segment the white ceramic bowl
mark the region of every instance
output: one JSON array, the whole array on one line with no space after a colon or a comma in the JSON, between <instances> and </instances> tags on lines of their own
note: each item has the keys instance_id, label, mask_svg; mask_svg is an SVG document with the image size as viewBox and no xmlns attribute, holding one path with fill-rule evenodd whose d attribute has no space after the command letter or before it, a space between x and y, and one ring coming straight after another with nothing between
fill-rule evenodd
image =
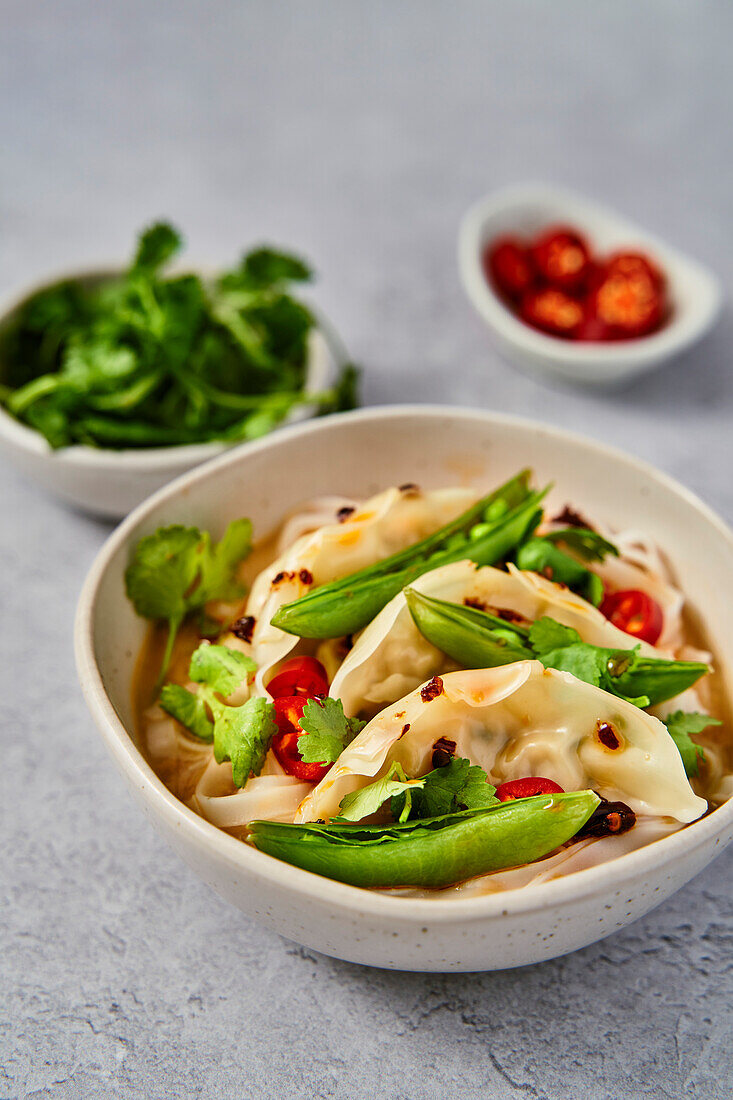
<instances>
[{"instance_id":1,"label":"white ceramic bowl","mask_svg":"<svg viewBox=\"0 0 733 1100\"><path fill-rule=\"evenodd\" d=\"M458 254L460 274L467 295L492 332L501 352L515 365L538 376L555 377L587 385L619 384L661 365L697 342L713 325L721 308L722 292L718 279L701 265L608 208L563 189L537 184L527 184L500 190L473 205L465 215L460 226ZM547 335L528 326L511 312L486 279L481 258L486 245L506 232L531 237L544 228L560 223L575 226L587 236L593 249L601 255L624 247L641 248L657 260L667 277L672 309L671 318L659 332L638 339L608 343L572 342Z\"/></svg>"},{"instance_id":2,"label":"white ceramic bowl","mask_svg":"<svg viewBox=\"0 0 733 1100\"><path fill-rule=\"evenodd\" d=\"M231 448L231 444L217 442L189 445L142 449L112 450L78 445L54 451L41 434L15 419L0 405L0 449L24 473L64 501L93 514L119 519L152 493L173 479L205 461ZM335 378L336 364L330 345L321 329L313 329L309 337L305 389L306 393L316 393L328 388ZM91 285L119 276L120 269L105 268L70 273L30 288L0 309L0 330L10 322L17 311L32 294L65 280L78 280ZM292 412L284 423L299 422L313 415L313 409L303 405Z\"/></svg>"},{"instance_id":3,"label":"white ceramic bowl","mask_svg":"<svg viewBox=\"0 0 733 1100\"><path fill-rule=\"evenodd\" d=\"M711 861L733 837L733 801L680 832L612 862L558 880L504 893L461 900L409 899L365 891L320 877L280 862L216 829L179 802L153 773L132 738L131 678L146 624L136 617L124 594L123 574L134 543L163 523L194 523L219 534L232 517L249 514L260 536L274 528L284 512L321 493L364 497L390 484L417 482L428 488L470 481L484 487L498 484L526 463L535 468L538 479L557 482L549 507L570 502L616 526L642 526L665 549L693 605L705 622L729 691L733 672L733 537L722 521L685 489L648 466L607 447L532 422L478 412L415 406L395 407L344 414L294 427L224 456L176 481L136 510L108 540L91 569L80 598L75 633L77 668L87 703L105 741L137 800L162 834L202 879L244 912L287 937L333 956L382 967L429 971L502 969L558 956L610 934L659 904Z\"/></svg>"}]
</instances>

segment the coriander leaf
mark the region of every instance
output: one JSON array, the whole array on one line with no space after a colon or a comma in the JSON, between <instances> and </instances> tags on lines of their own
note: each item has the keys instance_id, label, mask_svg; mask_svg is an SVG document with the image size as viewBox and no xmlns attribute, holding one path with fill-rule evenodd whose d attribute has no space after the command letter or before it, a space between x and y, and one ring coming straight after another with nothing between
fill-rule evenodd
<instances>
[{"instance_id":1,"label":"coriander leaf","mask_svg":"<svg viewBox=\"0 0 733 1100\"><path fill-rule=\"evenodd\" d=\"M578 643L583 643L580 634L572 628L563 625L550 617L544 616L534 622L530 628L529 635L530 645L539 657L548 652Z\"/></svg>"},{"instance_id":2,"label":"coriander leaf","mask_svg":"<svg viewBox=\"0 0 733 1100\"><path fill-rule=\"evenodd\" d=\"M486 774L479 765L471 765L465 775L463 785L456 793L457 808L464 807L469 810L480 809L494 804L498 801L495 796L495 787L489 782Z\"/></svg>"},{"instance_id":3,"label":"coriander leaf","mask_svg":"<svg viewBox=\"0 0 733 1100\"><path fill-rule=\"evenodd\" d=\"M692 740L691 735L700 733L710 726L723 724L719 720L697 712L684 712L680 710L669 715L665 720L669 732L680 754L688 778L697 776L699 769L699 759L705 760L705 753L701 746Z\"/></svg>"},{"instance_id":4,"label":"coriander leaf","mask_svg":"<svg viewBox=\"0 0 733 1100\"><path fill-rule=\"evenodd\" d=\"M108 390L116 387L134 373L138 366L138 359L131 348L117 344L108 339L99 337L84 341L76 338L69 343L62 359L61 375L70 386L82 391L95 390Z\"/></svg>"},{"instance_id":5,"label":"coriander leaf","mask_svg":"<svg viewBox=\"0 0 733 1100\"><path fill-rule=\"evenodd\" d=\"M647 695L628 696L623 693L616 682L616 677L633 669L637 656L635 650L627 652L615 651L582 642L577 631L548 617L543 617L531 626L529 634L530 644L544 667L564 671L593 686L600 687L639 707L648 706L650 701Z\"/></svg>"},{"instance_id":6,"label":"coriander leaf","mask_svg":"<svg viewBox=\"0 0 733 1100\"><path fill-rule=\"evenodd\" d=\"M600 686L603 675L605 671L607 658L604 650L581 642L540 654L539 659L546 668L550 668L570 673L579 679L596 687Z\"/></svg>"},{"instance_id":7,"label":"coriander leaf","mask_svg":"<svg viewBox=\"0 0 733 1100\"><path fill-rule=\"evenodd\" d=\"M410 817L432 818L466 809L478 809L495 803L495 788L487 780L487 775L480 766L471 764L466 758L455 758L447 765L433 770L423 777L423 787L413 792L413 809ZM401 819L404 812L404 795L399 795L392 799L392 812L396 818Z\"/></svg>"},{"instance_id":8,"label":"coriander leaf","mask_svg":"<svg viewBox=\"0 0 733 1100\"><path fill-rule=\"evenodd\" d=\"M257 669L256 663L249 657L236 650L224 645L212 644L206 641L201 643L191 657L189 673L191 679L208 687L226 697L230 695L244 682L251 682Z\"/></svg>"},{"instance_id":9,"label":"coriander leaf","mask_svg":"<svg viewBox=\"0 0 733 1100\"><path fill-rule=\"evenodd\" d=\"M209 717L205 701L197 695L178 685L166 684L161 691L159 699L160 706L189 730L193 734L201 740L209 742L213 740L214 734L214 724Z\"/></svg>"},{"instance_id":10,"label":"coriander leaf","mask_svg":"<svg viewBox=\"0 0 733 1100\"><path fill-rule=\"evenodd\" d=\"M327 764L335 762L346 747L366 724L358 719L345 717L341 700L328 697L321 699L310 699L304 708L300 721L301 728L305 733L298 738L298 750L304 762Z\"/></svg>"},{"instance_id":11,"label":"coriander leaf","mask_svg":"<svg viewBox=\"0 0 733 1100\"><path fill-rule=\"evenodd\" d=\"M249 519L241 518L229 524L221 540L212 546L209 534L204 534L204 549L201 565L202 574L199 589L196 595L199 607L212 599L223 600L235 599L242 594L242 589L235 579L236 567L250 554L252 542L252 525Z\"/></svg>"},{"instance_id":12,"label":"coriander leaf","mask_svg":"<svg viewBox=\"0 0 733 1100\"><path fill-rule=\"evenodd\" d=\"M585 528L569 527L547 533L544 537L553 542L563 543L588 561L603 561L607 555L619 556L618 548L612 543L595 531Z\"/></svg>"},{"instance_id":13,"label":"coriander leaf","mask_svg":"<svg viewBox=\"0 0 733 1100\"><path fill-rule=\"evenodd\" d=\"M64 410L41 401L30 407L25 415L28 423L43 435L51 448L56 449L69 445L73 440L70 430L69 418Z\"/></svg>"},{"instance_id":14,"label":"coriander leaf","mask_svg":"<svg viewBox=\"0 0 733 1100\"><path fill-rule=\"evenodd\" d=\"M125 573L127 594L139 615L146 618L165 620L178 625L190 608L189 593L199 574L202 543L202 535L198 528L187 528L180 525L158 528L154 534L142 538L135 548L132 560Z\"/></svg>"},{"instance_id":15,"label":"coriander leaf","mask_svg":"<svg viewBox=\"0 0 733 1100\"><path fill-rule=\"evenodd\" d=\"M318 415L323 416L335 412L349 411L357 407L359 403L359 387L361 370L353 364L347 362L343 367L333 387L324 393L318 408Z\"/></svg>"},{"instance_id":16,"label":"coriander leaf","mask_svg":"<svg viewBox=\"0 0 733 1100\"><path fill-rule=\"evenodd\" d=\"M234 785L239 788L245 787L251 771L257 776L261 770L273 736L277 730L274 714L274 705L261 697L249 699L240 707L221 706L217 714L214 727L214 753L217 764L227 760L231 761Z\"/></svg>"},{"instance_id":17,"label":"coriander leaf","mask_svg":"<svg viewBox=\"0 0 733 1100\"><path fill-rule=\"evenodd\" d=\"M54 448L80 443L86 446L125 449L253 439L270 431L302 403L320 411L333 411L354 403L353 373L347 369L341 383L319 394L305 394L310 352L308 338L317 323L311 310L285 291L311 274L301 259L270 248L255 249L238 267L211 280L192 274L167 276L162 268L182 245L174 227L160 222L143 232L133 261L123 275L69 281L43 289L26 301L0 335L0 359L3 365L0 401L16 417L41 433ZM347 355L331 333L336 357L345 363Z\"/></svg>"},{"instance_id":18,"label":"coriander leaf","mask_svg":"<svg viewBox=\"0 0 733 1100\"><path fill-rule=\"evenodd\" d=\"M614 651L584 643L577 631L545 616L532 625L529 632L530 644L544 667L564 671L593 686L600 687L640 707L649 706L649 698L644 695L633 697L624 694L616 683L614 678L633 669L637 656L636 649L628 652Z\"/></svg>"},{"instance_id":19,"label":"coriander leaf","mask_svg":"<svg viewBox=\"0 0 733 1100\"><path fill-rule=\"evenodd\" d=\"M145 618L168 621L169 635L160 676L164 675L169 663L177 630L187 614L200 609L211 599L234 599L243 590L235 583L234 573L239 560L248 553L250 548L251 526L248 520L238 520L230 524L220 543L212 546L210 535L199 530L178 525L158 529L155 533L140 540L135 548L132 560L125 573L126 591L138 614Z\"/></svg>"},{"instance_id":20,"label":"coriander leaf","mask_svg":"<svg viewBox=\"0 0 733 1100\"><path fill-rule=\"evenodd\" d=\"M140 236L132 266L133 271L147 270L152 273L164 264L181 248L182 239L178 231L168 223L158 222L146 229Z\"/></svg>"},{"instance_id":21,"label":"coriander leaf","mask_svg":"<svg viewBox=\"0 0 733 1100\"><path fill-rule=\"evenodd\" d=\"M340 803L341 818L348 821L358 821L375 813L389 799L401 794L410 795L412 791L422 787L425 779L408 780L401 766L394 762L385 776L366 786L345 796ZM404 817L408 816L410 809L409 801L405 807Z\"/></svg>"},{"instance_id":22,"label":"coriander leaf","mask_svg":"<svg viewBox=\"0 0 733 1100\"><path fill-rule=\"evenodd\" d=\"M269 247L262 247L249 252L242 261L241 270L247 281L257 286L268 287L276 283L290 281L309 281L312 277L312 271L306 263L298 257Z\"/></svg>"}]
</instances>

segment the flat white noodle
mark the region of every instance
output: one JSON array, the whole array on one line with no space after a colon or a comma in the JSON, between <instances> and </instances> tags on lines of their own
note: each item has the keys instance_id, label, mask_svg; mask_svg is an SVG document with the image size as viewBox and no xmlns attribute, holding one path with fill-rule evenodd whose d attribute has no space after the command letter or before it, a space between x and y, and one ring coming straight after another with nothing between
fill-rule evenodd
<instances>
[{"instance_id":1,"label":"flat white noodle","mask_svg":"<svg viewBox=\"0 0 733 1100\"><path fill-rule=\"evenodd\" d=\"M216 764L213 755L197 786L194 801L202 816L218 827L227 828L243 826L256 819L262 819L291 822L298 805L311 789L311 785L284 774L269 774L249 779L245 788L237 790L233 787L231 763Z\"/></svg>"},{"instance_id":2,"label":"flat white noodle","mask_svg":"<svg viewBox=\"0 0 733 1100\"><path fill-rule=\"evenodd\" d=\"M332 681L331 695L342 700L346 713L373 715L384 706L402 697L426 680L456 666L422 636L412 620L404 595L400 592L363 631ZM612 648L630 648L635 642L606 619L599 610L576 594L535 573L519 570L510 563L507 572L491 567L477 567L469 561L461 561L432 571L413 581L413 587L424 594L453 603L475 600L487 608L506 609L531 621L547 615L576 630L586 643ZM653 656L657 651L646 643L641 643L643 653Z\"/></svg>"},{"instance_id":3,"label":"flat white noodle","mask_svg":"<svg viewBox=\"0 0 733 1100\"><path fill-rule=\"evenodd\" d=\"M342 753L335 765L299 807L295 820L301 822L336 816L342 797L381 776L397 761L409 776L421 776L431 769L433 745L442 736L456 743L456 754L480 765L495 785L526 776L544 776L569 791L591 787L610 800L623 800L638 814L671 817L686 824L704 814L708 804L693 793L674 743L661 721L633 706L564 672L544 669L538 661L524 661L493 669L450 672L443 679L441 693L433 699L418 690L379 713ZM611 725L619 742L617 749L607 748L599 738L599 725Z\"/></svg>"},{"instance_id":4,"label":"flat white noodle","mask_svg":"<svg viewBox=\"0 0 733 1100\"><path fill-rule=\"evenodd\" d=\"M438 890L404 889L387 892L401 896L432 898L443 900L460 899L523 888L564 877L571 873L589 868L619 857L678 831L683 826L670 818L640 816L632 829L621 835L583 840L561 849L545 859L523 866L476 877L458 885Z\"/></svg>"},{"instance_id":5,"label":"flat white noodle","mask_svg":"<svg viewBox=\"0 0 733 1100\"><path fill-rule=\"evenodd\" d=\"M147 754L156 772L180 799L185 801L193 790L211 755L211 746L196 740L184 732L176 722L158 706L154 704L143 713L145 742Z\"/></svg>"},{"instance_id":6,"label":"flat white noodle","mask_svg":"<svg viewBox=\"0 0 733 1100\"><path fill-rule=\"evenodd\" d=\"M727 773L721 777L711 796L712 801L716 803L721 803L733 798L733 774Z\"/></svg>"},{"instance_id":7,"label":"flat white noodle","mask_svg":"<svg viewBox=\"0 0 733 1100\"><path fill-rule=\"evenodd\" d=\"M259 666L253 694L265 695L264 684L272 667L284 659L297 646L299 639L272 626L270 620L280 607L303 595L313 587L333 581L379 561L426 537L459 515L479 498L475 490L458 488L425 491L390 488L365 502L342 523L331 523L301 537L273 563L258 575L252 587L246 610L256 621L250 651Z\"/></svg>"}]
</instances>

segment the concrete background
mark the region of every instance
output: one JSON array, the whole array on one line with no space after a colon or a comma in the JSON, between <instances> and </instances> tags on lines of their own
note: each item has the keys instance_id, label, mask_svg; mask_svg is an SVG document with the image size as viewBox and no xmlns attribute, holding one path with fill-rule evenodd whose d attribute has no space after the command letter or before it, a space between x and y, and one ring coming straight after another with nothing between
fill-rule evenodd
<instances>
[{"instance_id":1,"label":"concrete background","mask_svg":"<svg viewBox=\"0 0 733 1100\"><path fill-rule=\"evenodd\" d=\"M731 153L733 7L720 2L426 3L231 3L4 0L0 33L0 291L7 292L48 272L124 255L140 225L163 214L184 227L193 257L225 263L254 240L288 243L312 258L322 276L316 294L365 368L366 403L420 400L473 405L535 416L619 444L680 478L729 519L733 519L731 315L696 352L629 389L611 396L545 388L500 362L459 287L455 259L456 223L467 204L495 186L533 178L565 183L608 201L716 269L729 288L733 279ZM211 894L164 846L129 800L83 708L72 665L71 626L77 590L108 527L68 512L4 466L0 484L2 821L0 987L0 1097L265 1097L718 1098L731 1095L731 850L680 895L622 933L565 959L513 972L451 977L381 973L319 957L256 927Z\"/></svg>"}]
</instances>

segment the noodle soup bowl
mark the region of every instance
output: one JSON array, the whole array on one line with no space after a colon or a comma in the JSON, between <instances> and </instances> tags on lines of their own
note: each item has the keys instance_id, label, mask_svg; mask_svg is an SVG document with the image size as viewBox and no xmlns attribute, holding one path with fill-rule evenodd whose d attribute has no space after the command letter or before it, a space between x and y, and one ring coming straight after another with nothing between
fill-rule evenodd
<instances>
[{"instance_id":1,"label":"noodle soup bowl","mask_svg":"<svg viewBox=\"0 0 733 1100\"><path fill-rule=\"evenodd\" d=\"M381 967L421 971L475 971L507 968L553 958L612 934L665 900L713 860L733 837L733 800L676 833L602 865L516 889L474 896L408 897L363 890L323 878L271 858L218 829L176 799L152 770L136 742L132 687L136 659L147 628L125 597L124 571L137 540L164 524L196 524L218 536L233 517L250 514L259 539L274 531L285 514L319 495L367 496L388 485L415 482L426 488L462 483L485 488L501 483L521 466L533 466L538 481L556 483L548 507L572 504L618 528L641 527L665 552L695 614L703 621L725 692L729 694L733 670L733 536L723 522L687 490L652 468L605 446L536 423L487 413L415 405L355 412L288 428L275 436L228 453L176 480L134 511L107 541L92 567L80 598L75 633L78 672L89 709L111 754L137 800L162 835L202 879L244 913L290 939L338 958Z\"/></svg>"}]
</instances>

